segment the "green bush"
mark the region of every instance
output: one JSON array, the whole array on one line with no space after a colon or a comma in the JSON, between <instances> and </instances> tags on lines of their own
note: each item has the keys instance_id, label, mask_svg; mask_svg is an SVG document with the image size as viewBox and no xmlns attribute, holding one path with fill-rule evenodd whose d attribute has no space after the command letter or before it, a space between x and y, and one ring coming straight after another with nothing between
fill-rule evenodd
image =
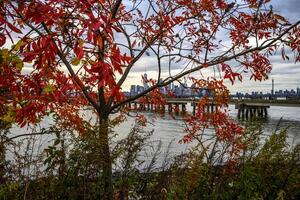
<instances>
[{"instance_id":1,"label":"green bush","mask_svg":"<svg viewBox=\"0 0 300 200\"><path fill-rule=\"evenodd\" d=\"M136 124L131 130L127 137L114 144L112 151L114 167L113 181L114 183L115 199L192 199L238 199L242 200L247 199L300 199L300 146L290 147L287 141L287 130L281 130L267 137L262 137L263 133L259 127L248 124L245 133L241 139L244 147L240 153L231 157L227 155L231 145L227 145L216 140L214 146L225 147L228 148L217 148L210 153L208 147L204 149L197 145L188 153L174 157L169 165L165 163L159 168L154 168L158 163L157 159L161 152L161 142L154 149L154 144L148 142L152 132L146 132L141 124ZM7 148L18 149L27 142L26 146L30 146L34 140L29 138L15 142L8 142L7 132L1 132L1 174L0 199L100 199L103 192L101 169L102 162L98 152L99 146L96 134L87 127L88 133L83 136L77 136L70 130L63 130L53 127L46 131L54 136L53 143L37 155L27 158L31 154L14 151L14 159L8 161L5 156ZM140 156L149 146L154 150L152 156L148 158L150 162L144 170L140 169L145 160ZM36 169L34 174L31 169ZM111 137L115 136L112 131Z\"/></svg>"}]
</instances>

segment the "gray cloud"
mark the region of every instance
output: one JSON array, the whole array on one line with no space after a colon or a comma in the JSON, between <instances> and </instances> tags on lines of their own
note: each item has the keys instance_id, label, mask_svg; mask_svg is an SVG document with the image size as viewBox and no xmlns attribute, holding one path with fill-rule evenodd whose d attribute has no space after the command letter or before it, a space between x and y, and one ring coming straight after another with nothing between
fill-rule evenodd
<instances>
[{"instance_id":1,"label":"gray cloud","mask_svg":"<svg viewBox=\"0 0 300 200\"><path fill-rule=\"evenodd\" d=\"M152 71L158 72L158 65L157 58L154 56L143 56L135 65L132 69L133 72L140 72L142 73ZM163 72L167 72L169 69L169 62L167 58L161 60L161 71ZM181 62L177 63L173 62L171 64L171 70L182 69L183 67L183 63Z\"/></svg>"},{"instance_id":2,"label":"gray cloud","mask_svg":"<svg viewBox=\"0 0 300 200\"><path fill-rule=\"evenodd\" d=\"M289 55L290 59L289 61L283 61L281 57L281 53L279 50L277 55L270 57L270 60L273 66L273 69L270 75L268 80L261 82L256 82L252 80L249 80L250 74L245 74L243 82L241 83L237 81L235 85L232 86L230 82L226 81L227 84L232 91L233 92L239 91L246 92L250 92L254 90L258 91L269 92L271 88L271 79L274 78L276 83L277 89L290 89L295 88L300 85L300 64L294 64L294 59L293 55L290 50L286 49L286 53ZM156 58L152 55L150 56L144 56L133 68L131 75L132 75L125 84L127 88L132 84L140 84L141 74L147 72L149 77L156 79L158 70ZM273 6L273 10L278 12L282 15L286 17L293 22L300 19L300 14L299 10L300 6L300 0L272 0L271 3ZM217 38L223 39L224 42L227 41L229 46L231 44L226 31L221 31L217 36ZM214 72L212 68L208 68L202 71L202 73L206 79L207 76L213 76ZM180 63L172 63L172 69L178 69L175 71L180 71L184 66ZM162 64L163 68L162 69L164 75L168 72L168 63L165 59ZM200 72L196 72L191 74L201 78ZM234 63L230 62L228 63L234 66ZM218 76L218 72L216 75Z\"/></svg>"},{"instance_id":3,"label":"gray cloud","mask_svg":"<svg viewBox=\"0 0 300 200\"><path fill-rule=\"evenodd\" d=\"M287 17L289 19L294 21L295 20L299 20L300 16L299 7L300 9L300 1L298 0L275 0L270 3L274 6L274 10L279 12L283 15Z\"/></svg>"}]
</instances>

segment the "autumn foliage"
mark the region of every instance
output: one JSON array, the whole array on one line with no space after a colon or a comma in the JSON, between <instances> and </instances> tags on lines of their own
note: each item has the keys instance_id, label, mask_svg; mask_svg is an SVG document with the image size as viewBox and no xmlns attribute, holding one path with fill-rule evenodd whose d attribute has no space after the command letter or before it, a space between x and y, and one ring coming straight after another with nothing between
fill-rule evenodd
<instances>
[{"instance_id":1,"label":"autumn foliage","mask_svg":"<svg viewBox=\"0 0 300 200\"><path fill-rule=\"evenodd\" d=\"M233 83L237 80L242 81L243 74L246 70L252 72L250 78L259 81L266 79L272 68L268 57L282 47L283 58L287 59L283 46L290 46L296 53L296 60L299 60L298 34L299 30L295 23L291 27L286 19L267 7L270 1L245 1L245 6L234 2L228 3L222 0L197 2L186 0L148 2L148 13L144 14L136 1L129 1L123 5L120 0L115 2L105 1L39 1L1 1L1 47L8 42L14 43L10 50L2 50L2 69L1 88L6 91L2 94L2 104L12 103L15 107L10 109L16 117L16 122L22 126L28 123L37 123L45 114L53 112L64 102L73 102L69 104L78 107L85 105L92 105L99 114L106 115L125 100L121 89L124 82L137 61L145 54L149 54L148 49L152 51L158 57L159 72L161 72L161 59L168 56L171 62L180 59L192 62L195 67L173 76L166 77L164 81L153 85L146 93L195 71L212 66L220 66L224 79L228 79ZM223 30L228 30L228 37L231 41L231 45L227 46L227 50L221 52L220 47L224 46L221 40L217 41L216 34ZM243 69L238 71L230 66L229 60L234 60L240 64ZM21 73L24 62L26 66L32 66L33 70L28 74ZM88 99L74 103L71 94ZM127 40L121 44L115 37L122 37ZM68 69L69 74L63 73L64 66ZM127 25L133 27L133 31L128 31ZM250 43L251 39L256 39L256 44ZM7 64L12 57L14 62ZM113 101L118 103L112 106ZM177 61L183 65L183 61ZM285 41L279 40L284 37Z\"/></svg>"},{"instance_id":2,"label":"autumn foliage","mask_svg":"<svg viewBox=\"0 0 300 200\"><path fill-rule=\"evenodd\" d=\"M234 143L238 150L242 149L239 139L244 130L227 116L226 111L229 95L224 83L227 79L233 84L247 77L256 81L266 80L272 69L269 59L271 55L281 51L283 60L290 59L286 52L287 48L294 53L296 62L300 60L300 36L299 21L292 24L272 9L270 0L245 0L241 1L209 0L166 0L149 1L135 0L46 0L20 1L1 0L0 8L0 119L10 124L17 123L21 128L28 124L37 124L46 116L56 112L61 118L61 126L65 128L71 127L76 129L81 135L85 134L86 128L83 124L80 109L90 106L98 117L100 141L103 146L102 153L108 164L103 170L111 181L111 163L108 139L108 124L109 116L124 105L137 99L159 105L165 105L164 96L159 93L159 89L188 76L197 89L208 88L212 93L212 100L220 108L215 112L208 114L203 111L203 106L209 101L205 98L199 102L196 115L187 117L187 135L183 138L183 142L189 142L198 137L203 129L212 126L215 130L217 139ZM124 98L124 85L131 73L140 68L138 61L150 56L153 58L157 71L157 77L153 77L150 87L138 95ZM211 69L218 70L219 76L200 77L201 73ZM106 182L107 187L111 189L111 183ZM181 71L175 70L179 64Z\"/></svg>"}]
</instances>

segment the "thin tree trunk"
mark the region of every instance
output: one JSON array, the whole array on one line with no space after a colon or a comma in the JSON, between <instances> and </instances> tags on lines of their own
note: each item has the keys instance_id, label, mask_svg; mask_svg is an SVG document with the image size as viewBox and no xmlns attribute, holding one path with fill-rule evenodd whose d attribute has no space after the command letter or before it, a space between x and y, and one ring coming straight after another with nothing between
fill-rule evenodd
<instances>
[{"instance_id":1,"label":"thin tree trunk","mask_svg":"<svg viewBox=\"0 0 300 200\"><path fill-rule=\"evenodd\" d=\"M100 120L99 139L101 151L101 158L103 162L102 169L103 176L102 177L103 182L104 186L104 195L103 195L105 200L112 200L113 198L113 194L112 175L112 164L109 146L108 132L109 134L108 127L108 118L105 118Z\"/></svg>"}]
</instances>

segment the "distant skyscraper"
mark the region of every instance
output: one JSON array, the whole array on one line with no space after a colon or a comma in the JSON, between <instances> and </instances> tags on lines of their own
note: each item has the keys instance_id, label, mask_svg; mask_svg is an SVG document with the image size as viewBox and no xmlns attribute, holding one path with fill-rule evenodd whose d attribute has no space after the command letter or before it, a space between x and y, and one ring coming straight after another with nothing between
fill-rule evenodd
<instances>
[{"instance_id":1,"label":"distant skyscraper","mask_svg":"<svg viewBox=\"0 0 300 200\"><path fill-rule=\"evenodd\" d=\"M148 78L146 72L143 77L143 85L145 90L147 90L149 88L148 83Z\"/></svg>"},{"instance_id":2,"label":"distant skyscraper","mask_svg":"<svg viewBox=\"0 0 300 200\"><path fill-rule=\"evenodd\" d=\"M137 92L136 85L131 85L130 92L131 97L132 96L136 94Z\"/></svg>"},{"instance_id":3,"label":"distant skyscraper","mask_svg":"<svg viewBox=\"0 0 300 200\"><path fill-rule=\"evenodd\" d=\"M139 85L137 85L137 92L138 94L144 91L144 87Z\"/></svg>"}]
</instances>

